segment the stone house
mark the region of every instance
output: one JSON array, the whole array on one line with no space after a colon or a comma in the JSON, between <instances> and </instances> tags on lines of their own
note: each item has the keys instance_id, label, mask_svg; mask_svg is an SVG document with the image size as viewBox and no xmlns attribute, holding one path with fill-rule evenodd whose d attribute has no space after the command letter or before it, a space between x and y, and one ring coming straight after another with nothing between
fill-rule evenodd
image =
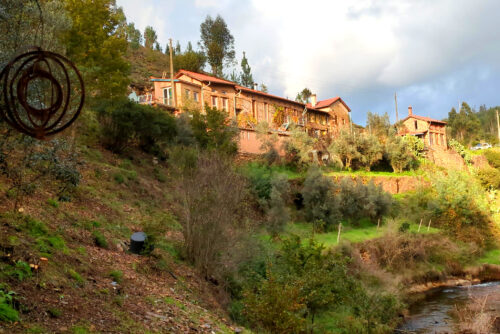
<instances>
[{"instance_id":1,"label":"stone house","mask_svg":"<svg viewBox=\"0 0 500 334\"><path fill-rule=\"evenodd\" d=\"M255 127L258 122L266 121L274 132L278 133L279 142L282 142L288 135L288 129L292 123L302 127L312 136L329 138L339 132L341 128L348 128L350 123L350 109L340 97L316 102L316 95L313 95L309 104L302 103L242 86L236 83L209 75L180 69L173 78L174 86L169 78L150 77L154 87L150 97L144 100L167 109L176 114L180 113L191 106L195 106L204 110L206 106L213 107L227 112L229 117L237 120L240 131L239 150L243 153L261 153L260 146ZM281 147L280 143L277 143L277 147Z\"/></svg>"},{"instance_id":2,"label":"stone house","mask_svg":"<svg viewBox=\"0 0 500 334\"><path fill-rule=\"evenodd\" d=\"M412 135L422 139L426 147L447 149L446 122L413 114L412 107L408 106L408 116L401 121L402 126L398 130L398 135Z\"/></svg>"}]
</instances>

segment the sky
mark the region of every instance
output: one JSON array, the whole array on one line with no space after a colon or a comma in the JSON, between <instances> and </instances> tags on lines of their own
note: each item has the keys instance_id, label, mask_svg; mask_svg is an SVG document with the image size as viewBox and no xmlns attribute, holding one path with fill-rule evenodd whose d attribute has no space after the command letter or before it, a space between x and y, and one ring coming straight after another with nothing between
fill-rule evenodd
<instances>
[{"instance_id":1,"label":"sky","mask_svg":"<svg viewBox=\"0 0 500 334\"><path fill-rule=\"evenodd\" d=\"M195 47L200 39L200 25L207 16L222 15L234 37L237 60L236 69L240 70L239 63L245 50L255 82L266 84L270 93L293 99L305 86L317 95L318 101L339 95L349 105L354 123L365 125L367 112L382 114L388 112L392 122L396 120L394 94L398 95L398 109L400 118L407 116L407 109L410 104L415 114L441 119L446 118L449 111L463 101L478 109L480 105L493 106L500 104L500 0L386 0L382 1L354 0L305 1L281 0L117 0L117 4L123 8L129 22L133 22L142 32L147 25L154 26L163 49L170 37L184 48L190 40Z\"/></svg>"}]
</instances>

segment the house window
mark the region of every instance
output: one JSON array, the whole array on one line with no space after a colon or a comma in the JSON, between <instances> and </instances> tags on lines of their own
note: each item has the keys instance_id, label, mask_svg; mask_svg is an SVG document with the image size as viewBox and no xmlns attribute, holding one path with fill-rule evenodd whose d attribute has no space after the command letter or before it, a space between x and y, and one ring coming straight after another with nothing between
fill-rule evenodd
<instances>
[{"instance_id":1,"label":"house window","mask_svg":"<svg viewBox=\"0 0 500 334\"><path fill-rule=\"evenodd\" d=\"M433 133L429 133L430 143L430 145L433 145Z\"/></svg>"},{"instance_id":2,"label":"house window","mask_svg":"<svg viewBox=\"0 0 500 334\"><path fill-rule=\"evenodd\" d=\"M218 108L217 103L217 98L216 96L212 96L211 99L213 109L214 108Z\"/></svg>"},{"instance_id":3,"label":"house window","mask_svg":"<svg viewBox=\"0 0 500 334\"><path fill-rule=\"evenodd\" d=\"M199 101L198 96L198 92L193 91L193 98L195 101Z\"/></svg>"},{"instance_id":4,"label":"house window","mask_svg":"<svg viewBox=\"0 0 500 334\"><path fill-rule=\"evenodd\" d=\"M170 87L163 89L163 104L171 106L173 105L173 99L172 88Z\"/></svg>"},{"instance_id":5,"label":"house window","mask_svg":"<svg viewBox=\"0 0 500 334\"><path fill-rule=\"evenodd\" d=\"M189 89L185 89L185 95L188 99L190 96L190 90Z\"/></svg>"},{"instance_id":6,"label":"house window","mask_svg":"<svg viewBox=\"0 0 500 334\"><path fill-rule=\"evenodd\" d=\"M221 90L222 94L227 94L226 91L222 91Z\"/></svg>"},{"instance_id":7,"label":"house window","mask_svg":"<svg viewBox=\"0 0 500 334\"><path fill-rule=\"evenodd\" d=\"M268 103L265 102L264 105L265 118L266 122L270 123L268 122L270 121L269 119L269 114Z\"/></svg>"},{"instance_id":8,"label":"house window","mask_svg":"<svg viewBox=\"0 0 500 334\"><path fill-rule=\"evenodd\" d=\"M343 125L346 125L346 121L347 120L343 119Z\"/></svg>"},{"instance_id":9,"label":"house window","mask_svg":"<svg viewBox=\"0 0 500 334\"><path fill-rule=\"evenodd\" d=\"M419 129L418 128L418 123L415 119L414 123L415 127L415 130Z\"/></svg>"},{"instance_id":10,"label":"house window","mask_svg":"<svg viewBox=\"0 0 500 334\"><path fill-rule=\"evenodd\" d=\"M222 98L222 104L223 110L227 111L228 109L228 98Z\"/></svg>"},{"instance_id":11,"label":"house window","mask_svg":"<svg viewBox=\"0 0 500 334\"><path fill-rule=\"evenodd\" d=\"M256 117L256 101L254 100L252 100L252 116L255 117Z\"/></svg>"}]
</instances>

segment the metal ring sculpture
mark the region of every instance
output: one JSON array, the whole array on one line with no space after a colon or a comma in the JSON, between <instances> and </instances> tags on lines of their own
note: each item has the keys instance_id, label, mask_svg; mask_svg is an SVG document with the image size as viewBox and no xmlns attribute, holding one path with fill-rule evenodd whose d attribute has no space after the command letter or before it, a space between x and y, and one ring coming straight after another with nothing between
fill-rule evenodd
<instances>
[{"instance_id":1,"label":"metal ring sculpture","mask_svg":"<svg viewBox=\"0 0 500 334\"><path fill-rule=\"evenodd\" d=\"M62 131L74 122L82 109L85 97L84 84L82 77L75 65L68 59L58 54L38 49L19 55L7 64L0 74L0 87L2 88L0 96L0 113L11 126L20 132L38 139L43 139Z\"/></svg>"}]
</instances>

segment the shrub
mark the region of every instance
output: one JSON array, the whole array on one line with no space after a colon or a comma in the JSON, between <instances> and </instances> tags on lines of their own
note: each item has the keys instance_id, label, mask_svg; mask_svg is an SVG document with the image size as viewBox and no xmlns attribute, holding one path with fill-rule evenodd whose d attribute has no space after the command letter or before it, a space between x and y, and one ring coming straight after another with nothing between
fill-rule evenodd
<instances>
[{"instance_id":1,"label":"shrub","mask_svg":"<svg viewBox=\"0 0 500 334\"><path fill-rule=\"evenodd\" d=\"M11 322L18 321L19 319L19 315L17 310L13 308L13 298L14 292L10 291L8 292L4 292L4 290L0 288L0 322L4 322L8 321Z\"/></svg>"},{"instance_id":2,"label":"shrub","mask_svg":"<svg viewBox=\"0 0 500 334\"><path fill-rule=\"evenodd\" d=\"M330 178L323 175L318 167L311 167L308 172L301 192L303 197L303 201L306 220L310 222L314 222L320 220L324 221L327 229L331 228L341 219L341 214L338 199L336 192L336 186Z\"/></svg>"},{"instance_id":3,"label":"shrub","mask_svg":"<svg viewBox=\"0 0 500 334\"><path fill-rule=\"evenodd\" d=\"M371 333L374 328L378 328L393 320L399 310L400 306L394 297L375 294L370 295L352 275L347 271L347 258L335 253L325 253L323 246L311 240L304 242L296 235L284 240L281 248L275 256L274 261L268 264L266 275L245 289L243 302L245 307L243 313L251 324L257 328L273 333L290 333L315 332L315 317L324 312L336 313L340 311L350 310L353 316L359 319L364 325L364 332ZM340 324L343 328L346 324Z\"/></svg>"},{"instance_id":4,"label":"shrub","mask_svg":"<svg viewBox=\"0 0 500 334\"><path fill-rule=\"evenodd\" d=\"M32 276L31 268L30 268L29 264L23 261L17 261L13 268L8 271L7 274L12 277L16 278L17 280L21 281Z\"/></svg>"},{"instance_id":5,"label":"shrub","mask_svg":"<svg viewBox=\"0 0 500 334\"><path fill-rule=\"evenodd\" d=\"M318 140L310 136L300 127L292 126L290 129L290 135L288 139L284 142L284 147L286 155L286 160L289 165L302 169L308 166L312 163L316 163L312 160L313 158L312 151L317 141Z\"/></svg>"},{"instance_id":6,"label":"shrub","mask_svg":"<svg viewBox=\"0 0 500 334\"><path fill-rule=\"evenodd\" d=\"M48 204L53 207L56 208L60 207L59 206L59 202L55 199L48 198L50 199L47 200L47 204Z\"/></svg>"},{"instance_id":7,"label":"shrub","mask_svg":"<svg viewBox=\"0 0 500 334\"><path fill-rule=\"evenodd\" d=\"M461 143L454 139L450 139L452 140L449 140L448 145L460 155L464 160L467 165L470 166L472 161L472 158L470 154L467 150Z\"/></svg>"},{"instance_id":8,"label":"shrub","mask_svg":"<svg viewBox=\"0 0 500 334\"><path fill-rule=\"evenodd\" d=\"M68 273L69 277L73 279L79 283L83 283L84 281L80 274L78 273L73 269L69 269L67 273Z\"/></svg>"},{"instance_id":9,"label":"shrub","mask_svg":"<svg viewBox=\"0 0 500 334\"><path fill-rule=\"evenodd\" d=\"M477 176L479 180L484 187L488 189L500 189L500 170L495 168L487 167L486 168L482 168L477 171Z\"/></svg>"},{"instance_id":10,"label":"shrub","mask_svg":"<svg viewBox=\"0 0 500 334\"><path fill-rule=\"evenodd\" d=\"M109 275L115 282L120 283L122 282L123 276L123 272L119 270L112 270L109 274Z\"/></svg>"},{"instance_id":11,"label":"shrub","mask_svg":"<svg viewBox=\"0 0 500 334\"><path fill-rule=\"evenodd\" d=\"M405 169L412 165L416 158L413 154L411 146L408 141L399 136L394 136L391 141L387 144L386 151L392 167L395 172L401 172Z\"/></svg>"},{"instance_id":12,"label":"shrub","mask_svg":"<svg viewBox=\"0 0 500 334\"><path fill-rule=\"evenodd\" d=\"M360 157L361 153L358 150L358 144L357 139L359 136L359 134L354 134L349 131L342 130L339 135L332 143L329 147L328 150L331 154L335 155L340 159L342 163L344 168L350 169L353 161L354 160Z\"/></svg>"},{"instance_id":13,"label":"shrub","mask_svg":"<svg viewBox=\"0 0 500 334\"><path fill-rule=\"evenodd\" d=\"M496 150L490 149L488 150L484 150L483 153L485 157L486 157L489 163L490 164L495 168L500 168L500 152Z\"/></svg>"},{"instance_id":14,"label":"shrub","mask_svg":"<svg viewBox=\"0 0 500 334\"><path fill-rule=\"evenodd\" d=\"M205 114L203 114L198 111L193 112L192 116L191 125L194 137L199 147L203 149L212 149L227 154L236 154L238 149L236 139L238 135L238 129L236 125L227 120L228 114L224 111L219 110L206 106L205 110Z\"/></svg>"},{"instance_id":15,"label":"shrub","mask_svg":"<svg viewBox=\"0 0 500 334\"><path fill-rule=\"evenodd\" d=\"M199 154L195 168L186 168L176 177L175 192L177 200L176 208L185 241L184 246L187 259L195 265L206 278L211 277L220 273L222 266L221 260L231 249L242 231L245 190L245 183L243 178L234 171L230 160L213 152Z\"/></svg>"},{"instance_id":16,"label":"shrub","mask_svg":"<svg viewBox=\"0 0 500 334\"><path fill-rule=\"evenodd\" d=\"M339 207L343 218L350 221L355 221L364 218L368 218L373 221L379 219L384 215L388 213L392 205L392 196L384 191L381 186L376 186L371 180L368 185L364 185L360 178L355 181L347 177L341 180L340 184L340 188L338 192Z\"/></svg>"},{"instance_id":17,"label":"shrub","mask_svg":"<svg viewBox=\"0 0 500 334\"><path fill-rule=\"evenodd\" d=\"M161 110L156 109L150 106L142 105L133 102L126 98L119 98L121 99L108 100L101 103L96 108L101 125L101 140L104 146L114 152L119 153L132 146L136 145L148 153L161 154L161 146L166 142L173 139L176 134L176 126L175 120L172 116Z\"/></svg>"},{"instance_id":18,"label":"shrub","mask_svg":"<svg viewBox=\"0 0 500 334\"><path fill-rule=\"evenodd\" d=\"M104 236L100 231L95 230L93 233L94 241L95 245L99 247L107 249L108 248L108 244L107 240Z\"/></svg>"},{"instance_id":19,"label":"shrub","mask_svg":"<svg viewBox=\"0 0 500 334\"><path fill-rule=\"evenodd\" d=\"M51 308L47 310L47 312L50 316L50 317L54 318L58 318L62 315L62 311L60 309L56 308Z\"/></svg>"},{"instance_id":20,"label":"shrub","mask_svg":"<svg viewBox=\"0 0 500 334\"><path fill-rule=\"evenodd\" d=\"M285 226L290 221L290 214L286 204L286 199L289 193L290 189L287 177L278 173L271 179L271 189L266 211L267 217L267 228L273 236L277 236L281 232L282 232Z\"/></svg>"}]
</instances>

